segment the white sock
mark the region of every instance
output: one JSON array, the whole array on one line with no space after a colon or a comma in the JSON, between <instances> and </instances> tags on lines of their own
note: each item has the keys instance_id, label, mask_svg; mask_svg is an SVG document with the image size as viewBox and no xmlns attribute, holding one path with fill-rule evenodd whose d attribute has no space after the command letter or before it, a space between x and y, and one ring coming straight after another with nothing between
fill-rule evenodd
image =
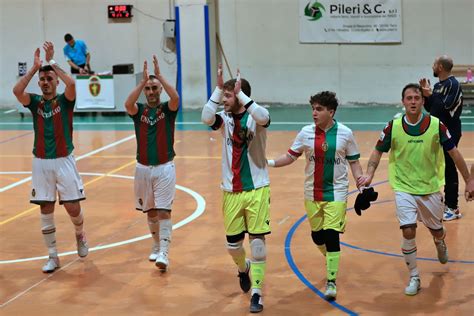
<instances>
[{"instance_id":1,"label":"white sock","mask_svg":"<svg viewBox=\"0 0 474 316\"><path fill-rule=\"evenodd\" d=\"M41 228L44 240L46 245L48 249L49 256L57 256L56 241L55 232L56 232L54 220L54 213L46 214L41 213L40 219L41 223Z\"/></svg>"},{"instance_id":2,"label":"white sock","mask_svg":"<svg viewBox=\"0 0 474 316\"><path fill-rule=\"evenodd\" d=\"M417 267L416 257L417 255L417 248L415 239L407 239L403 238L402 245L402 251L405 261L410 272L410 276L418 276L419 274Z\"/></svg>"},{"instance_id":3,"label":"white sock","mask_svg":"<svg viewBox=\"0 0 474 316\"><path fill-rule=\"evenodd\" d=\"M74 224L76 235L81 235L83 232L83 221L84 223L83 213L82 208L78 216L74 217L70 216L70 218L73 224Z\"/></svg>"},{"instance_id":4,"label":"white sock","mask_svg":"<svg viewBox=\"0 0 474 316\"><path fill-rule=\"evenodd\" d=\"M172 225L171 219L161 219L163 220L159 220L159 235L160 251L167 253L168 253L169 249L169 245L171 241Z\"/></svg>"},{"instance_id":5,"label":"white sock","mask_svg":"<svg viewBox=\"0 0 474 316\"><path fill-rule=\"evenodd\" d=\"M260 295L261 297L262 295L262 290L257 288L252 288L251 291L251 295L255 294L255 293Z\"/></svg>"},{"instance_id":6,"label":"white sock","mask_svg":"<svg viewBox=\"0 0 474 316\"><path fill-rule=\"evenodd\" d=\"M160 236L159 232L160 226L158 217L148 217L148 223L149 229L155 244L155 246L159 246L160 242Z\"/></svg>"}]
</instances>

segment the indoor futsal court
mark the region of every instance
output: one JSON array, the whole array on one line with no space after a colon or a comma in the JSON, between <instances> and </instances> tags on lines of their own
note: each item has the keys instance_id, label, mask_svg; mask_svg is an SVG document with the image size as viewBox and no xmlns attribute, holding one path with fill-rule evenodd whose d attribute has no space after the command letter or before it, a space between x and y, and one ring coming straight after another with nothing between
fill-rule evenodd
<instances>
[{"instance_id":1,"label":"indoor futsal court","mask_svg":"<svg viewBox=\"0 0 474 316\"><path fill-rule=\"evenodd\" d=\"M464 177L469 177L454 146L463 131L457 147L469 170L474 170L474 0L0 0L0 316L144 316L234 316L258 313L269 316L350 315L433 315L474 316L474 201L466 202ZM358 216L353 206L361 188L371 183L379 198ZM389 153L384 153L371 180L378 153L371 154L380 139L378 150L391 150L390 170L398 177L397 200L389 182ZM451 152L461 171L449 166L442 182L441 149ZM51 207L55 188L68 209L56 202L53 216ZM474 172L470 172L468 190L474 200ZM459 210L456 205L456 171L459 176ZM414 236L415 215L431 227L419 222ZM346 165L349 183L347 209L344 203L347 194ZM242 203L251 203L242 217ZM305 193L308 203L310 225L305 208Z\"/></svg>"},{"instance_id":2,"label":"indoor futsal court","mask_svg":"<svg viewBox=\"0 0 474 316\"><path fill-rule=\"evenodd\" d=\"M45 259L45 249L39 230L38 208L28 202L33 134L29 126L31 118L20 119L17 113L2 114L0 147L1 189L1 313L5 315L59 314L78 315L242 315L248 313L248 294L241 293L235 267L226 250L221 211L220 169L221 141L219 132L210 132L197 120L199 111L185 111L177 125L176 144L177 193L173 208L174 227L169 271L161 274L147 258L151 243L145 217L133 208L133 180L135 161L135 139L129 117L82 116L75 119L75 154L88 198L82 205L85 211L85 226L91 251L85 259L80 259L74 252L76 248L71 224L63 207L56 206L57 239L62 268L51 274L43 274L40 269ZM341 238L343 244L337 301L329 303L322 298L325 284L323 259L311 239L303 205L304 158L285 168L270 169L272 234L267 237L268 253L265 286L265 315L354 315L445 314L470 315L472 311L474 272L474 253L472 247L473 206L459 197L464 219L446 223L450 262L444 266L438 262L433 241L428 231L419 225L417 238L419 266L422 279L422 289L416 297L407 297L403 292L407 276L400 250L400 234L395 214L394 195L387 182L387 155L384 156L373 183L379 193L378 201L359 217L349 207L347 231ZM353 129L361 151L361 163L365 170L368 156L384 125L400 109L380 107L370 121L355 120L368 108L345 108L341 106L336 116ZM268 133L267 156L271 158L285 152L310 114L309 107L289 109L271 106L272 124ZM463 115L465 133L459 146L469 165L474 162L472 112ZM352 192L348 205L352 207L355 196ZM293 113L296 121L288 122L289 113ZM351 177L350 191L356 190Z\"/></svg>"}]
</instances>

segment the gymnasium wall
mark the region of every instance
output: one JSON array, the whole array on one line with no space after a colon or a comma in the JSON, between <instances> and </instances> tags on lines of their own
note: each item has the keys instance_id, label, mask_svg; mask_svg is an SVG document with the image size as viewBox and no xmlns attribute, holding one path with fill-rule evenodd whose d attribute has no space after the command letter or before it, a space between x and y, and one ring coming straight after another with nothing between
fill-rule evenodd
<instances>
[{"instance_id":1,"label":"gymnasium wall","mask_svg":"<svg viewBox=\"0 0 474 316\"><path fill-rule=\"evenodd\" d=\"M416 81L422 76L431 76L431 65L435 56L444 53L449 53L457 64L474 64L474 0L402 0L403 44L351 45L329 44L300 44L298 38L298 0L218 0L216 4L216 27L219 33L223 49L233 73L238 66L244 78L248 78L253 88L253 98L261 102L306 103L310 95L324 89L336 91L342 102L356 102L399 103L401 87L408 82ZM163 48L162 21L174 14L170 10L170 0L108 0L0 0L0 106L11 106L17 102L10 91L17 79L17 62L26 61L31 66L34 49L40 46L44 40L52 40L56 46L55 60L68 69L62 52L64 33L70 33L77 39L85 40L91 52L93 69L100 71L111 70L113 64L134 62L136 72L140 71L144 59L156 53L161 61L162 71L171 82L175 82L176 66L174 54L165 52ZM134 16L130 23L111 22L107 20L106 10L107 4L134 4ZM184 106L200 106L200 104L184 104Z\"/></svg>"}]
</instances>

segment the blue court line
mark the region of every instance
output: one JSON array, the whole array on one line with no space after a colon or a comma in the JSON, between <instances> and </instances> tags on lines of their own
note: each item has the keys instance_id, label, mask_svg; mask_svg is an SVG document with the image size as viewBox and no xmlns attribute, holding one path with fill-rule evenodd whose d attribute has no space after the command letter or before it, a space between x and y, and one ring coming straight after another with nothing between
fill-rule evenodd
<instances>
[{"instance_id":1,"label":"blue court line","mask_svg":"<svg viewBox=\"0 0 474 316\"><path fill-rule=\"evenodd\" d=\"M0 141L0 144L2 144L16 139L19 138L29 135L33 133L33 131L23 134L12 137L2 141Z\"/></svg>"},{"instance_id":2,"label":"blue court line","mask_svg":"<svg viewBox=\"0 0 474 316\"><path fill-rule=\"evenodd\" d=\"M295 263L292 256L291 251L290 244L291 246L291 240L296 230L302 222L306 219L306 214L296 222L291 228L285 240L285 255L289 265L295 274L303 283L320 297L327 302L333 306L346 313L350 315L358 315L358 314L339 304L335 301L326 301L324 297L324 294L320 291L307 279L304 276L298 268Z\"/></svg>"},{"instance_id":3,"label":"blue court line","mask_svg":"<svg viewBox=\"0 0 474 316\"><path fill-rule=\"evenodd\" d=\"M291 241L296 230L307 217L306 213L291 227L285 240L285 256L290 267L301 282L314 292L320 297L327 302L342 311L350 315L358 315L357 313L339 304L335 301L328 301L324 299L324 294L313 285L300 271L294 261L291 252ZM379 251L360 247L342 242L341 245L357 250L393 257L403 257L402 255ZM464 260L449 260L450 263L455 263L474 264L474 261ZM419 257L417 257L417 260L438 262L438 259ZM374 204L379 204L391 202L394 200L384 200L371 203ZM388 182L388 180L375 183L371 186L376 186ZM350 195L358 191L357 189L347 193ZM355 209L352 207L347 209L347 211Z\"/></svg>"}]
</instances>

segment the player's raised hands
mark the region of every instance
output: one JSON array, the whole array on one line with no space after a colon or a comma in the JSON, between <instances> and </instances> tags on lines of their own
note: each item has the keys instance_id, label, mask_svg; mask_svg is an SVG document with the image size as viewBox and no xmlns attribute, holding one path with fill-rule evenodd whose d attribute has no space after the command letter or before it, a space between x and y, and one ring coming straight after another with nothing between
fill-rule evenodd
<instances>
[{"instance_id":1,"label":"player's raised hands","mask_svg":"<svg viewBox=\"0 0 474 316\"><path fill-rule=\"evenodd\" d=\"M34 56L34 60L33 67L36 71L40 69L42 65L42 61L40 57L40 48L37 48L35 51Z\"/></svg>"},{"instance_id":2,"label":"player's raised hands","mask_svg":"<svg viewBox=\"0 0 474 316\"><path fill-rule=\"evenodd\" d=\"M234 89L234 92L237 96L238 92L239 94L241 90L241 78L240 69L237 69L236 81Z\"/></svg>"},{"instance_id":3,"label":"player's raised hands","mask_svg":"<svg viewBox=\"0 0 474 316\"><path fill-rule=\"evenodd\" d=\"M157 55L153 55L154 72L155 76L158 77L161 75L159 65L158 60L156 56Z\"/></svg>"},{"instance_id":4,"label":"player's raised hands","mask_svg":"<svg viewBox=\"0 0 474 316\"><path fill-rule=\"evenodd\" d=\"M217 87L222 90L223 88L224 82L223 78L223 74L222 63L220 63L218 64L217 77Z\"/></svg>"},{"instance_id":5,"label":"player's raised hands","mask_svg":"<svg viewBox=\"0 0 474 316\"><path fill-rule=\"evenodd\" d=\"M147 61L145 59L143 66L143 79L141 79L145 82L147 82L149 77L147 65Z\"/></svg>"},{"instance_id":6,"label":"player's raised hands","mask_svg":"<svg viewBox=\"0 0 474 316\"><path fill-rule=\"evenodd\" d=\"M431 84L429 79L425 78L423 78L419 80L419 82L422 92L423 96L428 97L432 94L431 88Z\"/></svg>"},{"instance_id":7,"label":"player's raised hands","mask_svg":"<svg viewBox=\"0 0 474 316\"><path fill-rule=\"evenodd\" d=\"M43 48L45 52L45 58L47 62L51 62L49 61L52 60L54 56L54 46L52 42L50 42L46 41L43 45Z\"/></svg>"}]
</instances>

